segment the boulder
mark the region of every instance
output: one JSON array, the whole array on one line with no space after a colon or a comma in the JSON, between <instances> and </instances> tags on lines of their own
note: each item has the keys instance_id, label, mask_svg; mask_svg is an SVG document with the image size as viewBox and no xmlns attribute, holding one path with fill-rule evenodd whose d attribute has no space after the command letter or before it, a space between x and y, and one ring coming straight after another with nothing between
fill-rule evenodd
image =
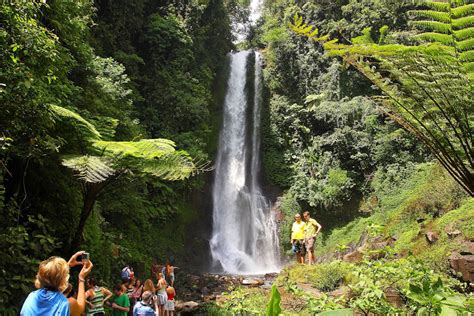
<instances>
[{"instance_id":1,"label":"boulder","mask_svg":"<svg viewBox=\"0 0 474 316\"><path fill-rule=\"evenodd\" d=\"M448 237L452 239L457 237L461 235L461 231L459 230L454 230L452 231L448 231L447 233Z\"/></svg>"},{"instance_id":2,"label":"boulder","mask_svg":"<svg viewBox=\"0 0 474 316\"><path fill-rule=\"evenodd\" d=\"M251 279L249 278L245 278L247 279L243 279L241 282L242 285L253 286L260 286L264 284L264 280L256 278Z\"/></svg>"},{"instance_id":3,"label":"boulder","mask_svg":"<svg viewBox=\"0 0 474 316\"><path fill-rule=\"evenodd\" d=\"M196 311L199 307L199 303L192 301L182 302L178 301L177 303L176 301L175 308L176 312L190 313Z\"/></svg>"},{"instance_id":4,"label":"boulder","mask_svg":"<svg viewBox=\"0 0 474 316\"><path fill-rule=\"evenodd\" d=\"M462 280L473 283L474 281L474 255L470 254L464 255L460 253L453 253L449 259L449 263L451 267L456 273L461 275Z\"/></svg>"},{"instance_id":5,"label":"boulder","mask_svg":"<svg viewBox=\"0 0 474 316\"><path fill-rule=\"evenodd\" d=\"M427 232L426 232L425 236L428 242L428 243L432 244L436 242L439 238L438 234L434 232L430 231L429 231Z\"/></svg>"}]
</instances>

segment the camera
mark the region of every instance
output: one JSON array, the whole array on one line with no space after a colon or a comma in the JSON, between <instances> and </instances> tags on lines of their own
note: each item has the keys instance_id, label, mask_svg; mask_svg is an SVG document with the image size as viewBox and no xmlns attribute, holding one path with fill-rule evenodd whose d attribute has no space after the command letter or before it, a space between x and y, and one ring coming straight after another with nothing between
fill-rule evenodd
<instances>
[{"instance_id":1,"label":"camera","mask_svg":"<svg viewBox=\"0 0 474 316\"><path fill-rule=\"evenodd\" d=\"M77 262L83 262L83 263L90 260L90 254L86 252L85 252L83 253L82 254L82 255L77 256L76 259Z\"/></svg>"},{"instance_id":2,"label":"camera","mask_svg":"<svg viewBox=\"0 0 474 316\"><path fill-rule=\"evenodd\" d=\"M155 303L156 303L158 299L157 295L153 295L152 298L152 302Z\"/></svg>"}]
</instances>

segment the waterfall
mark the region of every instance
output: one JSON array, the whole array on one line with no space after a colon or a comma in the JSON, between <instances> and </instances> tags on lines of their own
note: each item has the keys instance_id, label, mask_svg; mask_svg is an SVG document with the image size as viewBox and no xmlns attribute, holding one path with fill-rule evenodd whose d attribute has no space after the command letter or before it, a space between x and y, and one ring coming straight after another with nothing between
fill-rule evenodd
<instances>
[{"instance_id":1,"label":"waterfall","mask_svg":"<svg viewBox=\"0 0 474 316\"><path fill-rule=\"evenodd\" d=\"M213 189L213 231L210 243L212 258L226 273L237 274L259 274L279 270L279 246L276 221L269 202L262 193L258 178L260 171L260 142L262 91L262 79L259 53L248 50L229 54L230 69L223 109L223 122L220 134ZM254 82L247 82L249 73L253 69Z\"/></svg>"}]
</instances>

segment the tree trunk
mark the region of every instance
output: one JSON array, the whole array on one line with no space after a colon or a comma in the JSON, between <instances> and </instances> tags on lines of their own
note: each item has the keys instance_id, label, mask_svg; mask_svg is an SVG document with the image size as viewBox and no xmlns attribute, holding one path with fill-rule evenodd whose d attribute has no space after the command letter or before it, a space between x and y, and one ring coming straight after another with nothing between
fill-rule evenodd
<instances>
[{"instance_id":1,"label":"tree trunk","mask_svg":"<svg viewBox=\"0 0 474 316\"><path fill-rule=\"evenodd\" d=\"M98 195L103 189L105 187L105 183L87 183L85 189L83 196L83 207L80 216L79 223L74 234L69 246L68 253L72 254L80 250L79 248L83 241L83 233L87 220L90 215L92 211Z\"/></svg>"}]
</instances>

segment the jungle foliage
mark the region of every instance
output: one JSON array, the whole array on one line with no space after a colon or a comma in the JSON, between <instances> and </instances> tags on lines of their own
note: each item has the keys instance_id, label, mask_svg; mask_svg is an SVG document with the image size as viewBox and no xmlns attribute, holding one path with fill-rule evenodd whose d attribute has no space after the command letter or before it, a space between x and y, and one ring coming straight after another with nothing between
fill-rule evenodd
<instances>
[{"instance_id":1,"label":"jungle foliage","mask_svg":"<svg viewBox=\"0 0 474 316\"><path fill-rule=\"evenodd\" d=\"M472 5L467 1L449 1L445 2L421 1L421 5L432 8L427 10L412 10L408 13L425 20L413 20L410 24L429 31L412 36L416 39L432 42L435 44L404 45L400 44L384 45L388 27L381 27L378 45L373 39L368 28L363 31L363 35L352 39L353 45L337 44L337 39L328 41L323 45L331 55L341 56L345 62L358 70L384 93L376 98L386 114L423 142L437 159L470 195L474 196L474 168L472 126L474 107L472 77L472 51L474 35L471 26L474 20ZM296 16L291 28L296 32L318 41L328 39L315 36L317 31L304 23L302 17Z\"/></svg>"},{"instance_id":2,"label":"jungle foliage","mask_svg":"<svg viewBox=\"0 0 474 316\"><path fill-rule=\"evenodd\" d=\"M80 247L92 252L95 276L110 286L118 277L121 266L128 262L144 273L153 256L164 262L166 256L179 255L185 238L184 230L194 215L192 208L184 201L191 190L203 184L198 178L179 183L171 180L183 180L205 166L210 156L208 140L211 136L214 79L228 51L232 48L229 11L232 1L100 1L35 0L31 1L3 1L0 5L0 149L0 188L2 216L0 227L1 260L0 265L0 314L14 313L33 285L32 281L38 262L53 254L66 256ZM158 236L154 233L157 228L163 234Z\"/></svg>"}]
</instances>

